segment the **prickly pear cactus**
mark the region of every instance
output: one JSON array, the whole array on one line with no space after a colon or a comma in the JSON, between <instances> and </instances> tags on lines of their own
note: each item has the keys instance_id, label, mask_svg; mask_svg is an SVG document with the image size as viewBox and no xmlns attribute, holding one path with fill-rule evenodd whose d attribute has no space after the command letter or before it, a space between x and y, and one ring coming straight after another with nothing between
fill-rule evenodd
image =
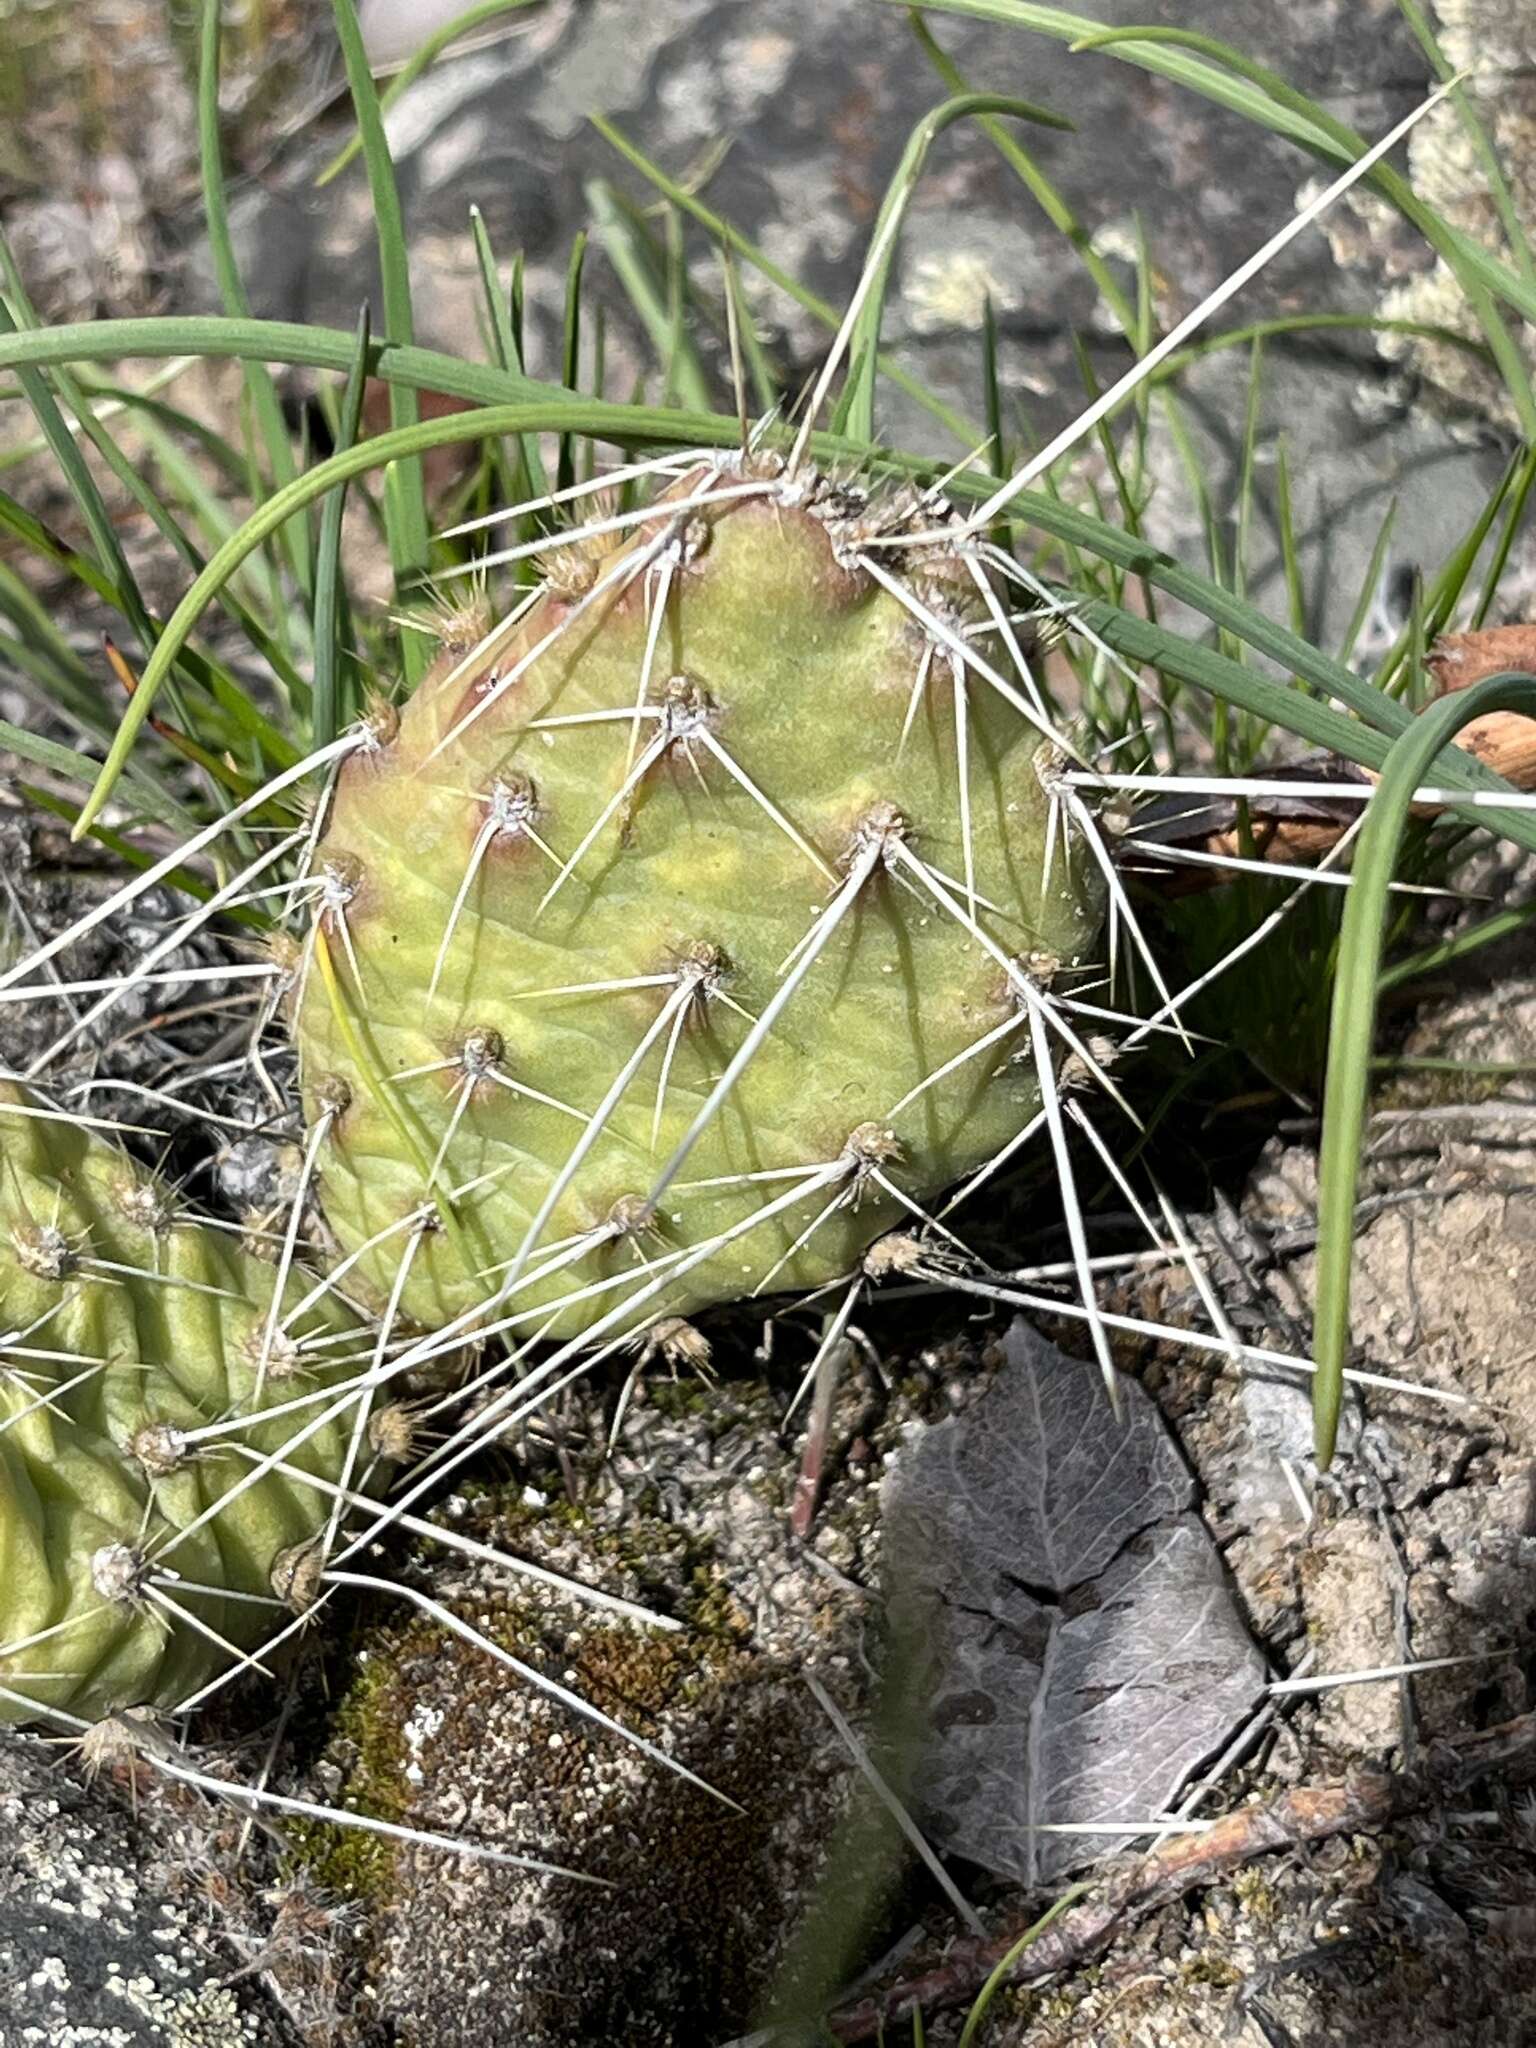
<instances>
[{"instance_id":1,"label":"prickly pear cactus","mask_svg":"<svg viewBox=\"0 0 1536 2048\"><path fill-rule=\"evenodd\" d=\"M265 1423L250 1418L361 1371L368 1348L352 1317L295 1272L282 1298L292 1326L271 1314L277 1271L229 1236L179 1218L172 1190L109 1143L53 1115L15 1084L0 1084L0 1102L0 1472L0 1722L30 1718L26 1701L91 1720L128 1705L176 1706L284 1623L310 1595L311 1546L330 1515L331 1497L303 1483L304 1472L363 1485L372 1456L356 1400L306 1437L328 1405L320 1401ZM280 1453L287 1469L254 1474L267 1453Z\"/></svg>"},{"instance_id":2,"label":"prickly pear cactus","mask_svg":"<svg viewBox=\"0 0 1536 2048\"><path fill-rule=\"evenodd\" d=\"M448 647L401 717L342 768L319 853L321 906L294 1019L324 1210L364 1294L427 1325L491 1309L519 1335L592 1336L763 1290L813 1289L850 1270L872 1239L1008 1144L1040 1106L1017 962L1044 979L1080 960L1099 928L1094 864L1058 830L1049 852L1048 752L1027 713L1006 609L942 538L874 559L875 537L934 526L934 504L893 503L744 457L680 475L644 523L551 548L539 593L502 629ZM951 657L962 634L999 673L993 688Z\"/></svg>"}]
</instances>

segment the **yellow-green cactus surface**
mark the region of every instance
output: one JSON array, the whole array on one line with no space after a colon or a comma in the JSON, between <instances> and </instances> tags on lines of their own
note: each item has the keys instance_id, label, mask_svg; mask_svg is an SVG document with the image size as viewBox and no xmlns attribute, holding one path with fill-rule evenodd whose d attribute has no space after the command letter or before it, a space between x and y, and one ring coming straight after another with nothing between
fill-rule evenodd
<instances>
[{"instance_id":1,"label":"yellow-green cactus surface","mask_svg":"<svg viewBox=\"0 0 1536 2048\"><path fill-rule=\"evenodd\" d=\"M1040 1105L1028 1027L960 1058L1018 1010L1009 961L1072 967L1095 941L1094 863L1058 833L1048 879L1042 741L1014 698L970 674L959 701L949 654L907 605L852 560L863 500L832 485L786 487L556 551L542 592L508 629L471 651L449 646L398 722L342 770L319 853L323 905L295 1017L308 1119L327 1123L319 1158L321 1204L346 1253L367 1245L348 1284L428 1326L481 1308L529 1335L581 1336L771 1290L812 1289L851 1269L872 1239L909 1215L891 1186L922 1203L1006 1146ZM935 545L904 558L917 603L1015 675L967 569ZM659 1196L667 1168L738 1049L788 982L794 986L756 1052ZM866 858L874 840L899 845L940 877L959 918L896 858ZM679 480L672 500L704 495L725 469ZM801 980L803 956L835 915L835 927Z\"/></svg>"},{"instance_id":2,"label":"yellow-green cactus surface","mask_svg":"<svg viewBox=\"0 0 1536 2048\"><path fill-rule=\"evenodd\" d=\"M0 1084L0 1681L0 1722L46 1717L47 1708L90 1720L136 1704L173 1708L289 1620L303 1587L306 1550L326 1524L332 1500L289 1473L272 1469L248 1484L256 1456L279 1451L288 1467L337 1481L346 1469L358 1415L357 1402L305 1438L323 1403L269 1421L243 1420L366 1367L366 1342L348 1314L323 1297L267 1337L277 1269L243 1249L239 1238L179 1218L171 1189L113 1145L50 1114L14 1083ZM284 1309L298 1309L314 1283L295 1272L284 1294ZM209 1439L194 1433L222 1421L235 1427Z\"/></svg>"}]
</instances>

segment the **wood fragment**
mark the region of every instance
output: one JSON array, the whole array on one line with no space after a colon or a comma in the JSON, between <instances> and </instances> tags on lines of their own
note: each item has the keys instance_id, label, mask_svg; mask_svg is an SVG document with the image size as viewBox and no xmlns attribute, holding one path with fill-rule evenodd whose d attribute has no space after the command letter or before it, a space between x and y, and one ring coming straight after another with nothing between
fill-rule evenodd
<instances>
[{"instance_id":1,"label":"wood fragment","mask_svg":"<svg viewBox=\"0 0 1536 2048\"><path fill-rule=\"evenodd\" d=\"M1521 1778L1536 1776L1536 1717L1535 1713L1435 1746L1412 1771L1357 1770L1336 1785L1298 1787L1266 1803L1240 1807L1200 1833L1177 1836L1141 1859L1112 1869L1090 1897L1051 1926L1019 1957L1010 1981L1027 1983L1082 1964L1102 1953L1117 1936L1191 1890L1209 1884L1261 1856L1345 1835L1377 1833L1408 1814L1429 1809L1493 1771ZM991 1938L956 1940L934 1969L865 1998L831 2016L827 2025L834 2040L853 2043L874 2039L917 2011L930 2012L972 1999L1039 1912L1036 1906Z\"/></svg>"}]
</instances>

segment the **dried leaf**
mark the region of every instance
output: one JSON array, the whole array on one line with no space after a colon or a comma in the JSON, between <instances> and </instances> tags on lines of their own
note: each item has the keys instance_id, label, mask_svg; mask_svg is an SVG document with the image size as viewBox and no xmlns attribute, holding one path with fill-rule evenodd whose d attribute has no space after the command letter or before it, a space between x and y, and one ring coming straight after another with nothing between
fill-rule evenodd
<instances>
[{"instance_id":1,"label":"dried leaf","mask_svg":"<svg viewBox=\"0 0 1536 2048\"><path fill-rule=\"evenodd\" d=\"M913 1745L908 1784L921 1821L937 1848L1030 1883L1127 1846L1131 1838L1040 1833L1051 1825L1143 1820L1163 1810L1192 1771L1219 1751L1260 1696L1266 1672L1230 1594L1220 1558L1193 1506L1194 1482L1154 1405L1134 1381L1121 1381L1123 1420L1115 1419L1097 1369L1064 1355L1020 1321L1005 1338L1007 1364L992 1387L966 1414L936 1427L900 1462L887 1484L884 1517L885 1570Z\"/></svg>"},{"instance_id":2,"label":"dried leaf","mask_svg":"<svg viewBox=\"0 0 1536 2048\"><path fill-rule=\"evenodd\" d=\"M1536 672L1536 624L1523 623L1438 636L1425 661L1439 695L1459 691L1502 671Z\"/></svg>"}]
</instances>

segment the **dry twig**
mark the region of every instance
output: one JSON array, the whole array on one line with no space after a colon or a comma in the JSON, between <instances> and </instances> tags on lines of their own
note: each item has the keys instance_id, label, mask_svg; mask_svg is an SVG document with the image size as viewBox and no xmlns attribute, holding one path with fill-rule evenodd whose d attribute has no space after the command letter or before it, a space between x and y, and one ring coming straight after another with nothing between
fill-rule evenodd
<instances>
[{"instance_id":1,"label":"dry twig","mask_svg":"<svg viewBox=\"0 0 1536 2048\"><path fill-rule=\"evenodd\" d=\"M1336 1786L1301 1786L1263 1805L1247 1806L1220 1818L1202 1833L1175 1837L1150 1854L1113 1871L1090 1897L1042 1934L1018 1959L1012 1981L1030 1982L1082 1964L1102 1952L1123 1932L1191 1890L1209 1884L1256 1858L1347 1834L1379 1832L1405 1815L1428 1808L1492 1771L1536 1776L1536 1717L1534 1713L1438 1746L1417 1769L1401 1773L1357 1770ZM837 2041L866 2042L918 2010L930 2012L973 1997L1035 1916L1037 1906L991 1937L956 1941L938 1966L844 2009L828 2021Z\"/></svg>"}]
</instances>

